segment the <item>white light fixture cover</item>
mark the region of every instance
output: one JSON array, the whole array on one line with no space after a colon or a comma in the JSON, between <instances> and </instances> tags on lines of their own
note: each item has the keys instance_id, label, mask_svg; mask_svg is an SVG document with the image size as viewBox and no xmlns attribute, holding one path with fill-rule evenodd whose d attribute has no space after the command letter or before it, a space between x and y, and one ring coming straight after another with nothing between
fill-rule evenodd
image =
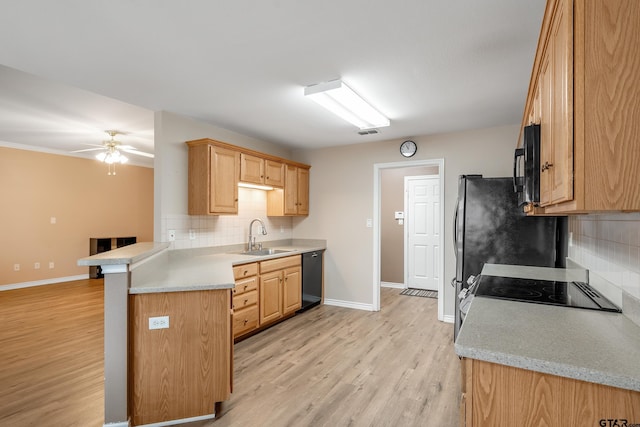
<instances>
[{"instance_id":1,"label":"white light fixture cover","mask_svg":"<svg viewBox=\"0 0 640 427\"><path fill-rule=\"evenodd\" d=\"M327 82L305 87L305 95L335 114L361 129L368 129L389 126L390 120L376 110L340 80L334 80Z\"/></svg>"}]
</instances>

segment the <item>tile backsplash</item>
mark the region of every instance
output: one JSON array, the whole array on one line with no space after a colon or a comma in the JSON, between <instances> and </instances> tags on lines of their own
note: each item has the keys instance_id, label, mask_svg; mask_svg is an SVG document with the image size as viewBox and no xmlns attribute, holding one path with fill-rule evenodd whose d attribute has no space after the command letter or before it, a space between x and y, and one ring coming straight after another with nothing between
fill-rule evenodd
<instances>
[{"instance_id":1,"label":"tile backsplash","mask_svg":"<svg viewBox=\"0 0 640 427\"><path fill-rule=\"evenodd\" d=\"M161 218L161 241L169 243L168 230L175 230L176 236L175 241L171 242L170 249L183 249L241 244L246 243L248 239L249 225L252 219L259 218L264 222L268 235L257 234L257 242L288 239L292 239L292 217L266 217L266 191L246 188L239 188L238 215L201 216L181 215L166 215ZM260 227L256 224L254 228L254 233L259 233ZM190 239L190 232L195 233L195 239Z\"/></svg>"},{"instance_id":2,"label":"tile backsplash","mask_svg":"<svg viewBox=\"0 0 640 427\"><path fill-rule=\"evenodd\" d=\"M640 213L620 213L616 214L596 215L597 214L571 216L569 220L569 258L602 278L620 290L634 298L640 300Z\"/></svg>"}]
</instances>

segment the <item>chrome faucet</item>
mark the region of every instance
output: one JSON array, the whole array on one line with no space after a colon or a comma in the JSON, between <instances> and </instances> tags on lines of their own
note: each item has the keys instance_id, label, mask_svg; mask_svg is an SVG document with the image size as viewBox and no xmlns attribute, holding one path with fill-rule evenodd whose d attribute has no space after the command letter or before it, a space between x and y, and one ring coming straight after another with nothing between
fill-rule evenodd
<instances>
[{"instance_id":1,"label":"chrome faucet","mask_svg":"<svg viewBox=\"0 0 640 427\"><path fill-rule=\"evenodd\" d=\"M249 231L248 251L251 251L255 249L255 237L252 232L253 225L255 222L259 222L261 226L261 234L263 235L267 235L267 232L264 224L262 220L258 218L254 219L250 222ZM261 249L262 245L262 243L260 243L260 248L258 249Z\"/></svg>"}]
</instances>

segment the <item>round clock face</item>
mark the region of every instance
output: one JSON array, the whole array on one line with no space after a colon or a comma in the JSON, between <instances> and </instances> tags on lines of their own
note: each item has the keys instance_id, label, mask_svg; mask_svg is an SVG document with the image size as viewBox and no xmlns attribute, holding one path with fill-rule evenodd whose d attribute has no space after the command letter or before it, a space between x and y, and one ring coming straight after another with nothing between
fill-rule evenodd
<instances>
[{"instance_id":1,"label":"round clock face","mask_svg":"<svg viewBox=\"0 0 640 427\"><path fill-rule=\"evenodd\" d=\"M405 157L409 157L413 156L416 152L417 150L417 146L415 142L410 140L406 140L408 141L405 141L401 144L400 149L401 154Z\"/></svg>"}]
</instances>

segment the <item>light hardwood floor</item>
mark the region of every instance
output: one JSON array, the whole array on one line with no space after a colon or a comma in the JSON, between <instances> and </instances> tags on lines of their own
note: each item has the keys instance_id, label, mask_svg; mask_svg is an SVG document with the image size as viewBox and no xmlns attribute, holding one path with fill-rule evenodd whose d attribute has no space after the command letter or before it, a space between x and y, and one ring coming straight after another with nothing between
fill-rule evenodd
<instances>
[{"instance_id":1,"label":"light hardwood floor","mask_svg":"<svg viewBox=\"0 0 640 427\"><path fill-rule=\"evenodd\" d=\"M0 426L73 426L84 427L101 426L104 417L103 368L104 355L103 348L103 281L97 279L72 282L0 292Z\"/></svg>"},{"instance_id":2,"label":"light hardwood floor","mask_svg":"<svg viewBox=\"0 0 640 427\"><path fill-rule=\"evenodd\" d=\"M382 288L381 312L370 312L327 306L317 307L236 344L234 390L231 399L222 405L222 411L217 419L184 424L189 427L268 426L457 426L460 389L460 363L453 350L452 326L437 321L437 300L399 295L400 290ZM0 426L101 426L103 417L102 368L103 343L102 338L102 280L89 280L22 290L0 292L0 320L4 326L0 333Z\"/></svg>"}]
</instances>

